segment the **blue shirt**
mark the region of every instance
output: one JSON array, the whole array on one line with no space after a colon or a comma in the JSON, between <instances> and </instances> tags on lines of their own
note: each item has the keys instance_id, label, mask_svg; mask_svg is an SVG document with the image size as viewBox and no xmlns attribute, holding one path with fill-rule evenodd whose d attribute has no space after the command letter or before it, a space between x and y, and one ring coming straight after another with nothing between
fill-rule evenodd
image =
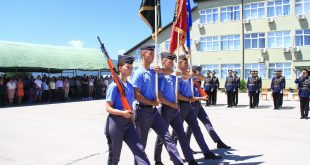
<instances>
[{"instance_id":1,"label":"blue shirt","mask_svg":"<svg viewBox=\"0 0 310 165\"><path fill-rule=\"evenodd\" d=\"M161 77L159 80L159 87L158 87L160 92L161 92L163 97L168 101L170 102L174 102L176 101L175 88L176 80L176 76L172 75L168 75Z\"/></svg>"},{"instance_id":2,"label":"blue shirt","mask_svg":"<svg viewBox=\"0 0 310 165\"><path fill-rule=\"evenodd\" d=\"M234 89L235 83L234 82L234 78L232 76L228 76L226 79L225 83L225 87L226 91L233 91Z\"/></svg>"},{"instance_id":3,"label":"blue shirt","mask_svg":"<svg viewBox=\"0 0 310 165\"><path fill-rule=\"evenodd\" d=\"M258 87L257 89L258 85L257 87L257 81L256 77L250 76L252 77L248 77L248 80L247 85L248 91L255 92L253 91L257 91Z\"/></svg>"},{"instance_id":4,"label":"blue shirt","mask_svg":"<svg viewBox=\"0 0 310 165\"><path fill-rule=\"evenodd\" d=\"M209 76L207 78L206 76L205 83L205 87L204 85L205 90L212 90L213 86L212 82L212 78L213 77Z\"/></svg>"},{"instance_id":5,"label":"blue shirt","mask_svg":"<svg viewBox=\"0 0 310 165\"><path fill-rule=\"evenodd\" d=\"M113 81L108 87L106 94L106 101L113 102L113 106L112 107L119 110L124 110L123 105L121 101L120 94L115 83ZM130 105L132 109L132 104L134 100L134 88L132 84L130 84L127 80L127 88L125 85L125 94L129 104L131 104Z\"/></svg>"},{"instance_id":6,"label":"blue shirt","mask_svg":"<svg viewBox=\"0 0 310 165\"><path fill-rule=\"evenodd\" d=\"M283 90L283 85L282 78L280 77L273 77L272 80L271 84L271 88L273 91L273 93L280 93L281 90Z\"/></svg>"},{"instance_id":7,"label":"blue shirt","mask_svg":"<svg viewBox=\"0 0 310 165\"><path fill-rule=\"evenodd\" d=\"M132 81L134 87L139 89L141 94L147 99L150 100L154 100L156 99L155 84L155 70L151 69L150 70L146 70L143 66L139 66L135 71Z\"/></svg>"},{"instance_id":8,"label":"blue shirt","mask_svg":"<svg viewBox=\"0 0 310 165\"><path fill-rule=\"evenodd\" d=\"M308 77L305 78L303 77L300 78L295 80L295 83L299 84L298 85L299 93L298 93L300 97L309 97L310 95L310 78Z\"/></svg>"},{"instance_id":9,"label":"blue shirt","mask_svg":"<svg viewBox=\"0 0 310 165\"><path fill-rule=\"evenodd\" d=\"M179 94L180 92L183 96L188 97L192 97L193 95L191 91L191 79L182 80L182 78L179 78Z\"/></svg>"}]
</instances>

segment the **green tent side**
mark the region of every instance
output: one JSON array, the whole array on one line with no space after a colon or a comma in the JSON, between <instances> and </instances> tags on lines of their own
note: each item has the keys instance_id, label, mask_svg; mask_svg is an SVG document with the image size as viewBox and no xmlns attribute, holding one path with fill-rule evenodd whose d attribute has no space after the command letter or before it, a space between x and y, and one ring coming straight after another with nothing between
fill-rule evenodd
<instances>
[{"instance_id":1,"label":"green tent side","mask_svg":"<svg viewBox=\"0 0 310 165\"><path fill-rule=\"evenodd\" d=\"M41 45L25 43L2 41L0 41L0 71L43 71L58 72L64 70L105 70L109 69L107 63L106 59L102 53L99 50L86 48L81 48L67 47L57 46Z\"/></svg>"}]
</instances>

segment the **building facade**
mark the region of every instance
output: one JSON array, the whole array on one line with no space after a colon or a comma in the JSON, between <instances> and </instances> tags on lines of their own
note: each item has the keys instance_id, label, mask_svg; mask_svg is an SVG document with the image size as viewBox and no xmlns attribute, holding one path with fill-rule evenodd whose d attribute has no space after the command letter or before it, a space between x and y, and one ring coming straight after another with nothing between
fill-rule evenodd
<instances>
[{"instance_id":1,"label":"building facade","mask_svg":"<svg viewBox=\"0 0 310 165\"><path fill-rule=\"evenodd\" d=\"M215 70L220 79L221 87L223 87L228 70L237 70L240 77L247 79L252 69L259 71L259 74L263 81L263 88L269 88L275 69L282 69L282 73L286 78L287 88L295 88L294 80L299 74L300 68L310 68L310 30L309 26L310 16L310 0L196 0L197 6L193 8L192 12L193 22L191 33L191 45L193 64L203 66L203 70ZM171 24L168 24L160 35L158 40L160 51L168 51L170 42ZM155 42L149 37L125 53L135 56L137 61L136 65L138 65L140 60L139 47L147 43L153 43Z\"/></svg>"}]
</instances>

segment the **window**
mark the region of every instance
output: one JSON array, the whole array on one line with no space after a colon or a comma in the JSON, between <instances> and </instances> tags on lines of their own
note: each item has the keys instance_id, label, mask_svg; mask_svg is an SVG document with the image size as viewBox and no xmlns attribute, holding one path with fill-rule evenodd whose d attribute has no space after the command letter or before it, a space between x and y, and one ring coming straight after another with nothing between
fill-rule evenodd
<instances>
[{"instance_id":1,"label":"window","mask_svg":"<svg viewBox=\"0 0 310 165\"><path fill-rule=\"evenodd\" d=\"M203 10L199 12L200 14L200 22L201 24L205 24L206 22L206 12L207 11Z\"/></svg>"},{"instance_id":2,"label":"window","mask_svg":"<svg viewBox=\"0 0 310 165\"><path fill-rule=\"evenodd\" d=\"M244 7L244 19L252 19L261 18L265 17L265 3L263 2L258 2L260 3L256 3L246 4Z\"/></svg>"},{"instance_id":3,"label":"window","mask_svg":"<svg viewBox=\"0 0 310 165\"><path fill-rule=\"evenodd\" d=\"M237 73L238 77L240 77L240 73L241 69L240 68L240 64L222 64L221 67L221 79L226 79L226 78L228 75L228 70L231 70L239 72Z\"/></svg>"},{"instance_id":4,"label":"window","mask_svg":"<svg viewBox=\"0 0 310 165\"><path fill-rule=\"evenodd\" d=\"M169 51L170 45L170 41L165 41L165 51Z\"/></svg>"},{"instance_id":5,"label":"window","mask_svg":"<svg viewBox=\"0 0 310 165\"><path fill-rule=\"evenodd\" d=\"M219 13L218 12L218 8L211 8L213 9L208 9L201 11L200 12L200 23L205 24L214 23L218 22Z\"/></svg>"},{"instance_id":6,"label":"window","mask_svg":"<svg viewBox=\"0 0 310 165\"><path fill-rule=\"evenodd\" d=\"M136 49L132 54L132 55L135 59L135 62L141 62L142 58L141 60L140 49L140 48Z\"/></svg>"},{"instance_id":7,"label":"window","mask_svg":"<svg viewBox=\"0 0 310 165\"><path fill-rule=\"evenodd\" d=\"M296 15L308 13L310 12L310 0L294 0L296 1L295 4L295 9Z\"/></svg>"},{"instance_id":8,"label":"window","mask_svg":"<svg viewBox=\"0 0 310 165\"><path fill-rule=\"evenodd\" d=\"M218 36L213 36L211 37L202 37L200 40L200 50L203 51L215 51L219 50L219 43Z\"/></svg>"},{"instance_id":9,"label":"window","mask_svg":"<svg viewBox=\"0 0 310 165\"><path fill-rule=\"evenodd\" d=\"M240 48L240 35L229 35L225 36L221 36L221 50L239 50Z\"/></svg>"},{"instance_id":10,"label":"window","mask_svg":"<svg viewBox=\"0 0 310 165\"><path fill-rule=\"evenodd\" d=\"M220 13L221 11L221 22L226 22L240 20L240 7L238 6L230 6L228 7L222 7Z\"/></svg>"},{"instance_id":11,"label":"window","mask_svg":"<svg viewBox=\"0 0 310 165\"><path fill-rule=\"evenodd\" d=\"M308 29L304 29L306 30L296 30L295 43L296 46L309 46L310 44L310 30Z\"/></svg>"},{"instance_id":12,"label":"window","mask_svg":"<svg viewBox=\"0 0 310 165\"><path fill-rule=\"evenodd\" d=\"M213 71L213 70L217 73L215 74L219 74L219 65L217 64L209 64L202 66L202 74L205 75L206 75L206 70L208 70Z\"/></svg>"},{"instance_id":13,"label":"window","mask_svg":"<svg viewBox=\"0 0 310 165\"><path fill-rule=\"evenodd\" d=\"M250 71L253 70L257 70L259 75L262 79L266 79L267 68L266 64L260 63L254 63L252 64L245 64L245 79L250 76Z\"/></svg>"},{"instance_id":14,"label":"window","mask_svg":"<svg viewBox=\"0 0 310 165\"><path fill-rule=\"evenodd\" d=\"M245 49L250 49L261 48L265 48L265 33L252 33L250 34L246 34L244 35L245 45Z\"/></svg>"},{"instance_id":15,"label":"window","mask_svg":"<svg viewBox=\"0 0 310 165\"><path fill-rule=\"evenodd\" d=\"M276 0L272 1L268 1L267 5L268 17L283 16L285 16L289 15L290 9L290 4L289 0Z\"/></svg>"},{"instance_id":16,"label":"window","mask_svg":"<svg viewBox=\"0 0 310 165\"><path fill-rule=\"evenodd\" d=\"M290 31L281 31L277 32L269 32L268 35L268 47L271 48L287 48L291 46Z\"/></svg>"},{"instance_id":17,"label":"window","mask_svg":"<svg viewBox=\"0 0 310 165\"><path fill-rule=\"evenodd\" d=\"M285 76L286 79L291 79L291 63L270 63L269 66L269 80L270 78L271 80L274 75L274 71L277 69L281 69L282 71L282 75Z\"/></svg>"}]
</instances>

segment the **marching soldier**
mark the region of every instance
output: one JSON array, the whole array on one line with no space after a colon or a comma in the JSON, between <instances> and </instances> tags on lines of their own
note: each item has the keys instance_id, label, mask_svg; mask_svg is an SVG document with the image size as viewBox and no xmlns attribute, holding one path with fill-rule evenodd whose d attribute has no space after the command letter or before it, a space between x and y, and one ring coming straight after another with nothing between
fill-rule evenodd
<instances>
[{"instance_id":1,"label":"marching soldier","mask_svg":"<svg viewBox=\"0 0 310 165\"><path fill-rule=\"evenodd\" d=\"M276 69L278 70L275 71L275 75L272 79L271 85L270 89L271 88L274 104L274 109L276 110L280 108L280 98L281 100L280 94L283 93L283 84L282 80L283 80L281 77L281 70Z\"/></svg>"},{"instance_id":2,"label":"marching soldier","mask_svg":"<svg viewBox=\"0 0 310 165\"><path fill-rule=\"evenodd\" d=\"M237 71L234 71L234 81L235 83L233 93L233 105L236 106L238 105L238 91L240 87L240 79L237 75Z\"/></svg>"},{"instance_id":3,"label":"marching soldier","mask_svg":"<svg viewBox=\"0 0 310 165\"><path fill-rule=\"evenodd\" d=\"M175 144L168 130L168 128L163 119L156 108L159 104L159 100L156 99L155 78L155 72L161 73L159 77L163 76L162 74L168 75L173 72L172 68L171 70L164 69L157 66L153 69L150 69L150 66L154 59L154 46L149 45L141 46L142 65L136 70L132 79L133 84L135 88L135 98L139 103L136 109L136 128L138 133L140 137L141 143L145 149L147 142L148 133L151 128L156 132L160 139L164 144L169 154L170 158L173 162L173 164L178 165L183 163Z\"/></svg>"},{"instance_id":4,"label":"marching soldier","mask_svg":"<svg viewBox=\"0 0 310 165\"><path fill-rule=\"evenodd\" d=\"M310 84L309 71L306 69L302 69L302 71L298 78L295 81L295 82L298 86L298 94L300 98L300 109L301 115L300 119L308 119L309 105L310 88Z\"/></svg>"},{"instance_id":5,"label":"marching soldier","mask_svg":"<svg viewBox=\"0 0 310 165\"><path fill-rule=\"evenodd\" d=\"M216 73L213 69L212 74L212 83L213 81L212 87L213 87L211 91L211 98L209 94L209 99L211 100L211 104L214 105L216 105L217 97L217 90L218 90L220 86L219 81L217 76L216 78Z\"/></svg>"},{"instance_id":6,"label":"marching soldier","mask_svg":"<svg viewBox=\"0 0 310 165\"><path fill-rule=\"evenodd\" d=\"M260 76L258 76L258 71L255 71L255 76L257 80L258 91L256 97L256 105L254 106L258 107L259 103L259 99L261 98L259 98L262 86L262 80Z\"/></svg>"},{"instance_id":7,"label":"marching soldier","mask_svg":"<svg viewBox=\"0 0 310 165\"><path fill-rule=\"evenodd\" d=\"M232 75L232 70L228 70L228 74L229 74L227 78L226 77L225 86L225 90L227 97L227 102L228 106L226 107L232 107L233 101L233 94L235 86L234 77Z\"/></svg>"},{"instance_id":8,"label":"marching soldier","mask_svg":"<svg viewBox=\"0 0 310 165\"><path fill-rule=\"evenodd\" d=\"M140 165L150 165L149 161L142 145L140 142L139 137L133 123L131 119L133 115L131 110L125 110L121 101L120 94L115 83L112 83L108 88L107 92L106 105L106 109L109 114L107 119L105 132L109 146L109 150L108 165L117 165L119 161L123 141L128 145L134 155L135 161ZM127 81L127 77L130 76L132 69L132 65L134 58L130 56L124 56L120 55L118 58L118 62L117 66L120 73L120 77L125 87L125 92L128 102L132 105L134 98L134 88L132 84Z\"/></svg>"},{"instance_id":9,"label":"marching soldier","mask_svg":"<svg viewBox=\"0 0 310 165\"><path fill-rule=\"evenodd\" d=\"M254 109L256 104L256 96L258 92L258 85L257 80L255 76L255 73L252 69L251 74L251 75L252 76L248 77L247 86L248 93L250 104L250 109Z\"/></svg>"},{"instance_id":10,"label":"marching soldier","mask_svg":"<svg viewBox=\"0 0 310 165\"><path fill-rule=\"evenodd\" d=\"M205 159L221 159L221 157L216 155L212 152L209 149L205 141L197 120L197 117L192 106L192 103L196 101L191 90L192 85L191 82L191 76L192 74L195 78L197 76L191 72L189 76L184 76L189 73L188 72L188 61L186 56L184 55L180 55L179 58L179 70L183 75L179 80L179 92L177 97L179 101L180 113L182 123L182 125L185 120L192 131L197 142L203 154ZM200 76L199 80L203 80L205 78L202 76Z\"/></svg>"},{"instance_id":11,"label":"marching soldier","mask_svg":"<svg viewBox=\"0 0 310 165\"><path fill-rule=\"evenodd\" d=\"M210 74L210 71L208 70L206 71L207 75L204 80L204 89L207 95L210 96L211 94L212 88L213 90L213 85L212 78ZM211 101L209 98L206 102L206 106L210 106L211 105Z\"/></svg>"},{"instance_id":12,"label":"marching soldier","mask_svg":"<svg viewBox=\"0 0 310 165\"><path fill-rule=\"evenodd\" d=\"M176 134L178 139L186 161L189 162L189 165L198 165L194 159L193 154L186 136L184 130L179 111L179 107L176 101L175 89L176 87L176 76L172 75L167 75L160 78L159 81L159 98L161 105L160 112L166 124L171 126ZM161 57L162 67L169 69L173 69L174 62L172 61L177 57L173 54L162 52ZM155 152L154 156L156 164L162 164L161 159L161 155L163 143L159 137L157 137L155 148Z\"/></svg>"},{"instance_id":13,"label":"marching soldier","mask_svg":"<svg viewBox=\"0 0 310 165\"><path fill-rule=\"evenodd\" d=\"M206 98L201 96L196 86L194 86L194 93L195 99L196 101L192 103L192 105L196 115L198 118L203 124L207 130L210 136L215 143L217 143L217 148L230 149L231 147L226 145L220 138L216 132L206 112L202 106L200 100L204 100L208 98ZM194 73L194 74L203 76L201 74L201 67L199 66L193 66L192 69ZM190 142L192 132L190 128L188 126L187 131L187 137L189 140Z\"/></svg>"},{"instance_id":14,"label":"marching soldier","mask_svg":"<svg viewBox=\"0 0 310 165\"><path fill-rule=\"evenodd\" d=\"M283 95L286 85L285 76L282 75L282 70L279 70L282 84L283 89L281 93L280 94L279 107L282 108L283 102Z\"/></svg>"}]
</instances>

